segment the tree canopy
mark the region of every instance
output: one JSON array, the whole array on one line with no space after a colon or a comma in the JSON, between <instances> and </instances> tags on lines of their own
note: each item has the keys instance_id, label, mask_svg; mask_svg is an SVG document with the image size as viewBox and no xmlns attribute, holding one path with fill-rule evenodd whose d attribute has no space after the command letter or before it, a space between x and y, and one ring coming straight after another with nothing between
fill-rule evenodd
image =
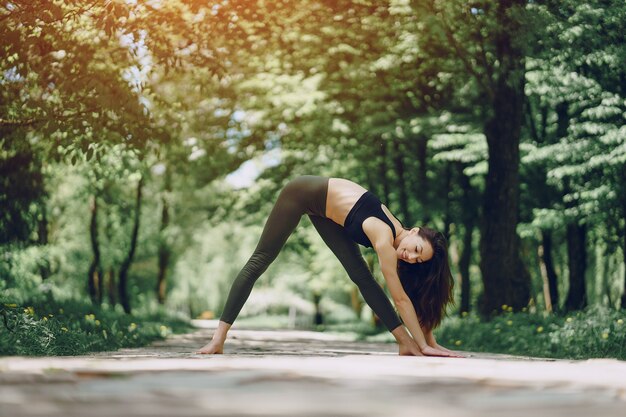
<instances>
[{"instance_id":1,"label":"tree canopy","mask_svg":"<svg viewBox=\"0 0 626 417\"><path fill-rule=\"evenodd\" d=\"M219 313L234 275L250 253L280 188L295 175L310 174L348 178L375 192L407 227L426 224L444 232L449 242L451 263L458 285L459 313L475 309L485 316L500 312L503 304L515 309L572 310L592 303L626 307L626 50L623 27L626 10L618 0L553 1L533 0L352 0L92 1L38 0L5 2L0 5L0 129L0 244L3 249L0 288L29 292L42 280L98 303L122 304L126 312L153 299L195 316L206 310ZM362 303L340 267L309 224L303 221L260 288L285 294L257 304L283 311L289 302L310 313L312 294L330 294L321 300L334 312L361 312ZM263 165L250 188L235 188L229 180L254 165ZM374 269L376 259L366 249L363 253Z\"/></svg>"}]
</instances>

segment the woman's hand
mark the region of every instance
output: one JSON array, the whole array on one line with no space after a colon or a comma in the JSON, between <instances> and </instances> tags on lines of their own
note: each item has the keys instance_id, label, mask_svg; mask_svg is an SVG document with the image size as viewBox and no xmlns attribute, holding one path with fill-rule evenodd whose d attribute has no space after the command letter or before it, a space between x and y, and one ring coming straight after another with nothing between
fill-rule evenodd
<instances>
[{"instance_id":1,"label":"woman's hand","mask_svg":"<svg viewBox=\"0 0 626 417\"><path fill-rule=\"evenodd\" d=\"M462 357L460 358L466 357L461 354L455 351L450 350L440 345L436 344L435 348L436 348L445 352L449 353L451 356L452 357Z\"/></svg>"},{"instance_id":2,"label":"woman's hand","mask_svg":"<svg viewBox=\"0 0 626 417\"><path fill-rule=\"evenodd\" d=\"M435 348L437 347L426 346L421 349L421 353L426 356L430 356L451 357L463 357L463 356L457 353L444 348L445 350L441 349L441 347Z\"/></svg>"},{"instance_id":3,"label":"woman's hand","mask_svg":"<svg viewBox=\"0 0 626 417\"><path fill-rule=\"evenodd\" d=\"M223 354L223 348L224 344L216 341L212 341L194 353L199 354Z\"/></svg>"}]
</instances>

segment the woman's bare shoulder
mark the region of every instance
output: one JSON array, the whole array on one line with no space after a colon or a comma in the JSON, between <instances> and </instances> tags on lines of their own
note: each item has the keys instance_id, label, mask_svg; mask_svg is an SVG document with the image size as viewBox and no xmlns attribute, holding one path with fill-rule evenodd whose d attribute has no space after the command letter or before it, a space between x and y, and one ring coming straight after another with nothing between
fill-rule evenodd
<instances>
[{"instance_id":1,"label":"woman's bare shoulder","mask_svg":"<svg viewBox=\"0 0 626 417\"><path fill-rule=\"evenodd\" d=\"M374 249L382 245L394 247L393 246L394 239L389 225L376 217L372 216L363 221L362 226L363 231L370 241Z\"/></svg>"}]
</instances>

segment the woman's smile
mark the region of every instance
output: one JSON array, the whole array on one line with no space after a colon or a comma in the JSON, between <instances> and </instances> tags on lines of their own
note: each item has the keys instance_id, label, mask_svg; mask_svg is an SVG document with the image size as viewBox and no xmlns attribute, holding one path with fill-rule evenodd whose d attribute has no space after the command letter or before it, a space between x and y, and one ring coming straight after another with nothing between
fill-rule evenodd
<instances>
[{"instance_id":1,"label":"woman's smile","mask_svg":"<svg viewBox=\"0 0 626 417\"><path fill-rule=\"evenodd\" d=\"M419 228L414 228L412 229L403 229L396 238L398 246L396 250L398 259L402 260L409 263L420 263L425 262L431 259L433 255L433 248L429 241L425 239L418 234Z\"/></svg>"}]
</instances>

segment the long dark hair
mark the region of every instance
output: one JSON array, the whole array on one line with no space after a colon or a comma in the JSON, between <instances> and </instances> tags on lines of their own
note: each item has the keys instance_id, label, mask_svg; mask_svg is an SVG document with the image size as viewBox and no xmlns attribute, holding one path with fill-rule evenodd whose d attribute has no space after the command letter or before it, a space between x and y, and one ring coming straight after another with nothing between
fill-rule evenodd
<instances>
[{"instance_id":1,"label":"long dark hair","mask_svg":"<svg viewBox=\"0 0 626 417\"><path fill-rule=\"evenodd\" d=\"M404 290L411 300L417 314L421 326L431 330L438 326L446 313L446 306L450 303L454 304L453 292L454 282L450 269L448 259L447 242L443 234L426 227L419 227L418 235L427 240L433 248L433 255L431 259L422 263L409 263L399 259L397 265L397 272ZM411 230L404 227L405 230Z\"/></svg>"}]
</instances>

